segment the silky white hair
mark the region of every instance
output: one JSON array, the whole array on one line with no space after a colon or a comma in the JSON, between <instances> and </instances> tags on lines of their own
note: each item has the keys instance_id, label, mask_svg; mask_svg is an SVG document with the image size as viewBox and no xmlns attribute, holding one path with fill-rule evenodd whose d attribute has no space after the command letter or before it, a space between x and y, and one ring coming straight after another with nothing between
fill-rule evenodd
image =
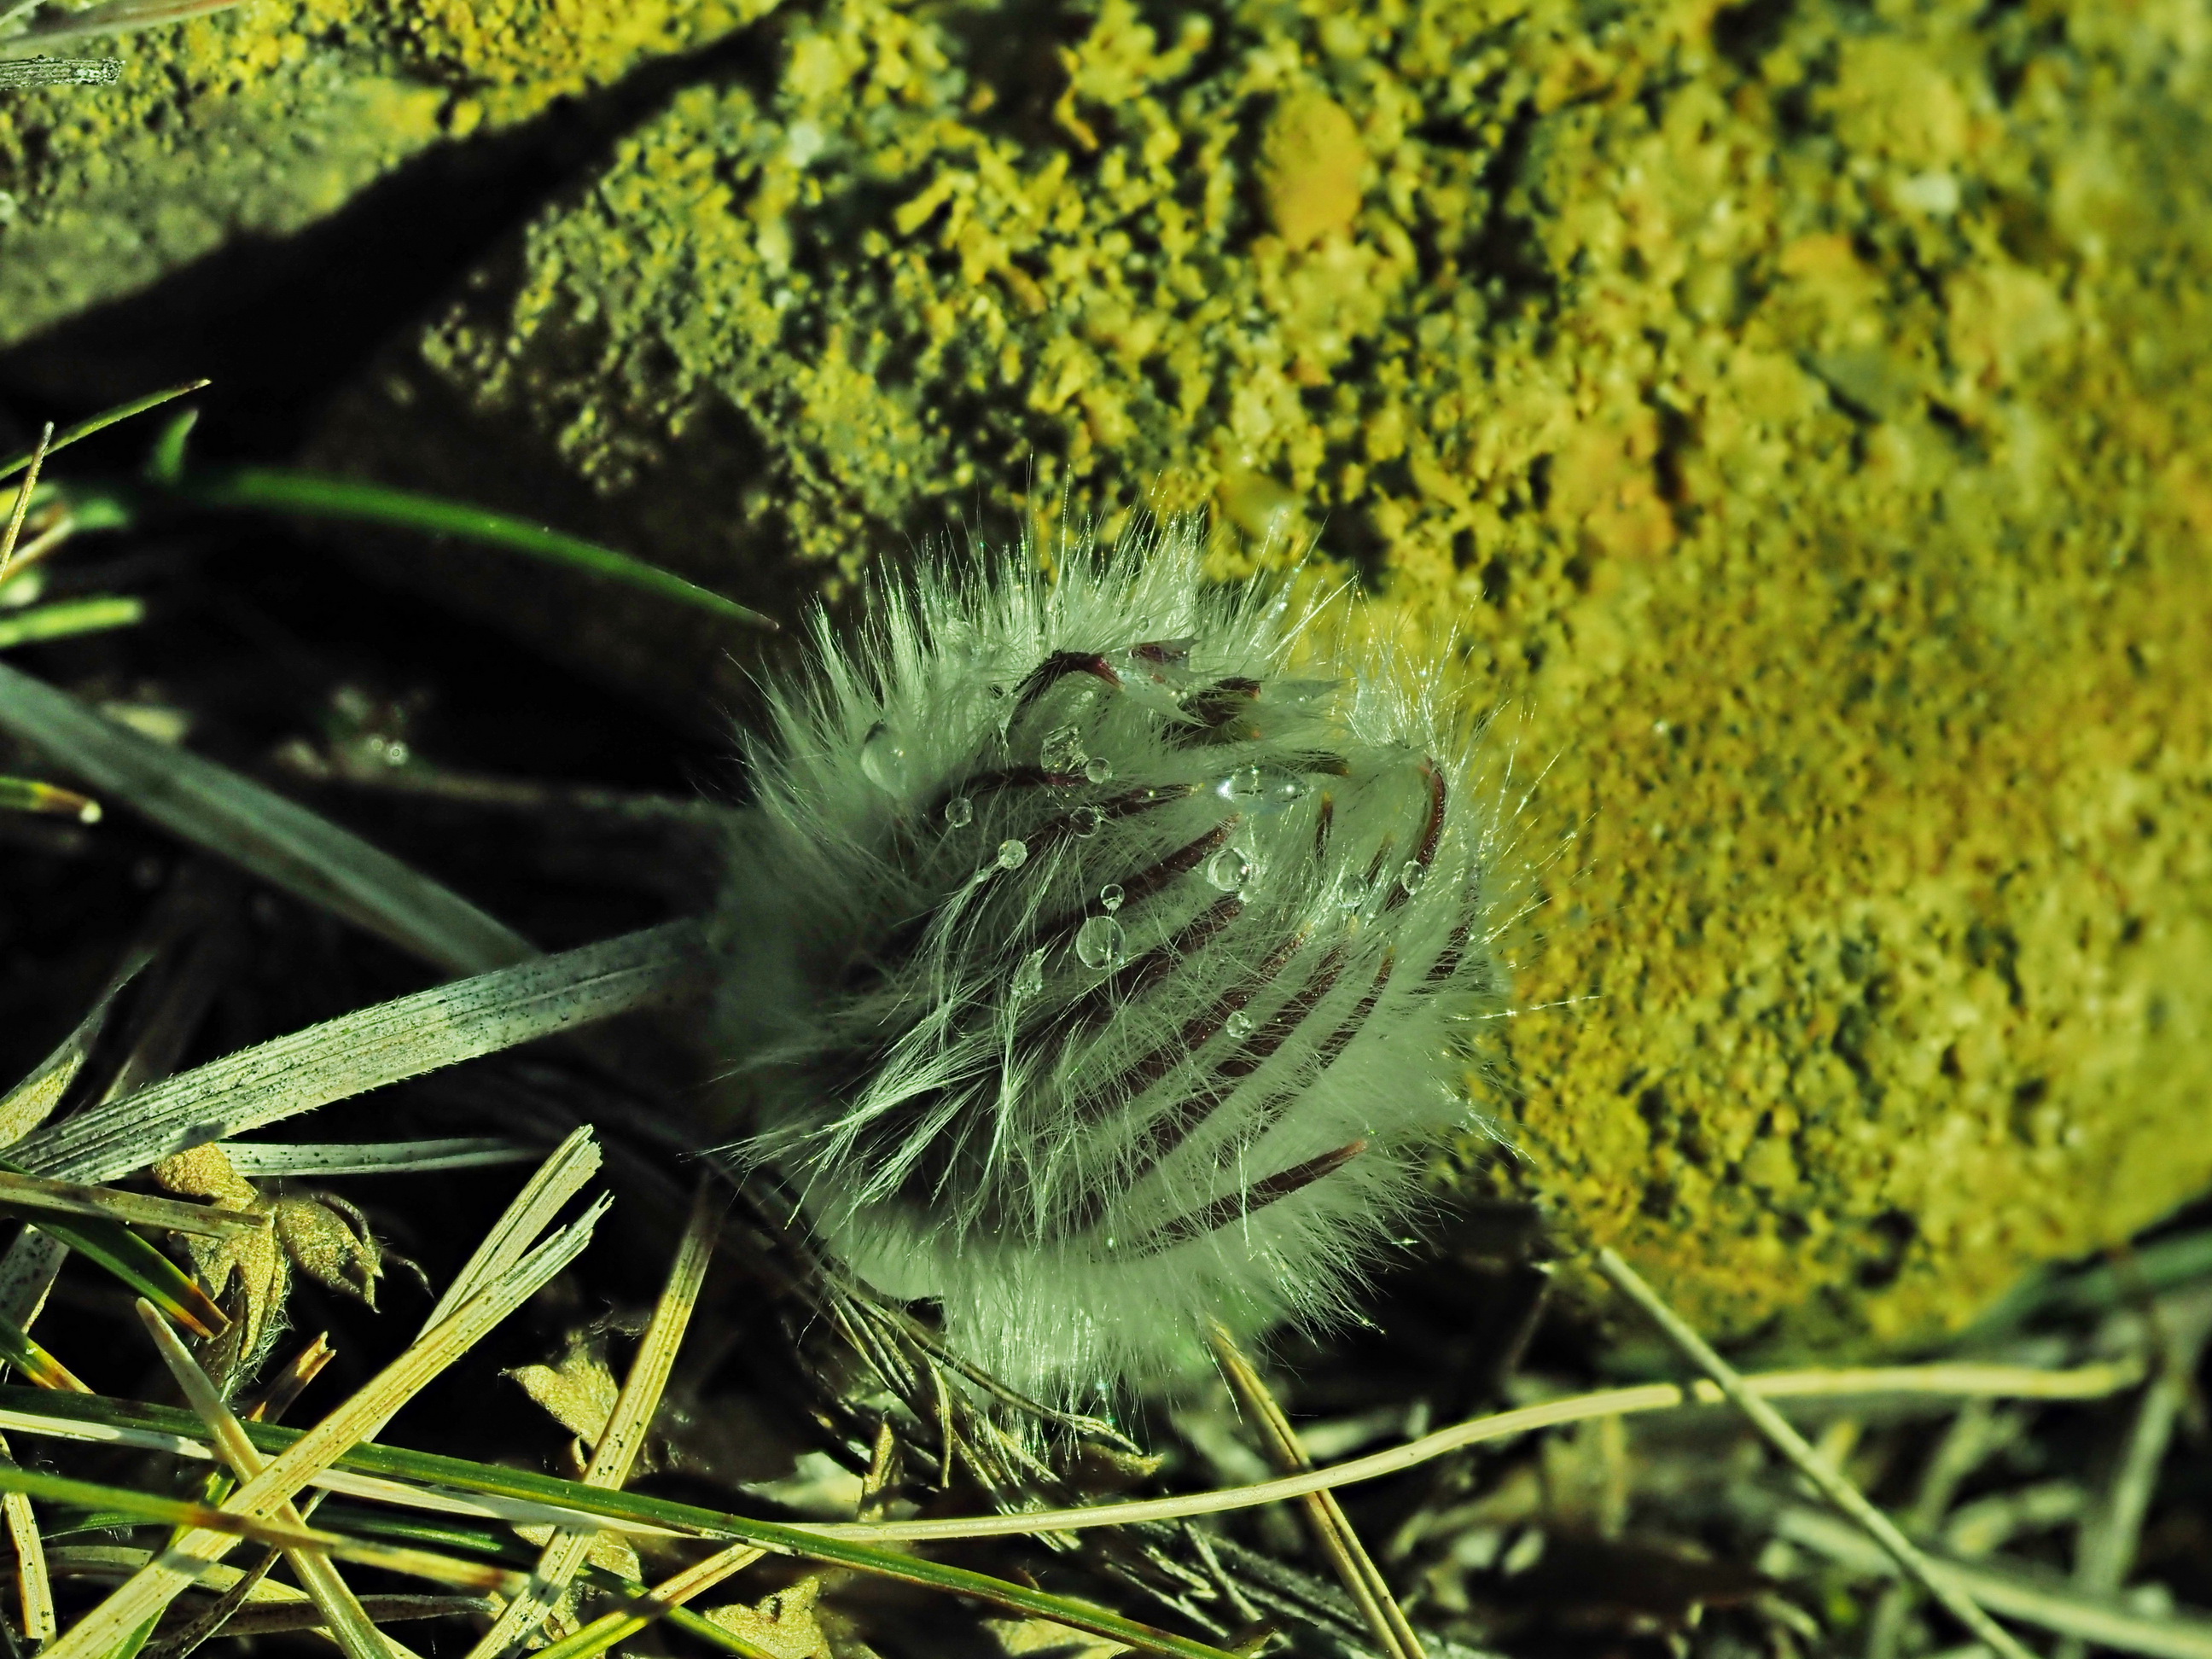
<instances>
[{"instance_id":1,"label":"silky white hair","mask_svg":"<svg viewBox=\"0 0 2212 1659\"><path fill-rule=\"evenodd\" d=\"M1462 1095L1470 1021L1498 1007L1496 821L1476 789L1474 727L1448 704L1437 668L1378 647L1329 648L1331 615L1279 581L1210 584L1196 528L1170 525L1102 552L1061 549L1048 576L1032 551L945 557L887 591L849 636L817 619L811 672L769 687L766 732L744 744L758 799L735 833L723 919L720 1030L750 1114L729 1154L781 1173L828 1252L884 1294L940 1303L947 1341L1008 1383L1055 1404L1081 1404L1187 1376L1202 1364L1209 1319L1246 1342L1286 1320L1310 1326L1347 1315L1362 1273L1415 1206L1422 1158L1438 1136L1475 1121Z\"/></svg>"}]
</instances>

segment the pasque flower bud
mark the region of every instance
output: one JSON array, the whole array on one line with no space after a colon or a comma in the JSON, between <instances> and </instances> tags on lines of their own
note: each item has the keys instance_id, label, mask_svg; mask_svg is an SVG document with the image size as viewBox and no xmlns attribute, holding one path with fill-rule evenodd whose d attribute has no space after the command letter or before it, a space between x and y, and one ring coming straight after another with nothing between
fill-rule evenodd
<instances>
[{"instance_id":1,"label":"pasque flower bud","mask_svg":"<svg viewBox=\"0 0 2212 1659\"><path fill-rule=\"evenodd\" d=\"M930 566L846 640L820 624L811 677L770 690L767 735L747 745L758 797L732 849L720 1024L750 1115L732 1149L786 1178L828 1252L884 1294L940 1302L948 1341L1013 1386L1066 1402L1170 1380L1200 1363L1209 1316L1241 1338L1344 1313L1363 1266L1408 1212L1425 1146L1468 1117L1461 1090L1468 1021L1497 1005L1492 818L1473 797L1469 739L1437 689L1434 666L1314 647L1316 613L1275 585L1209 585L1194 533L1174 528L1103 555L1069 554L1048 579L1032 559Z\"/></svg>"}]
</instances>

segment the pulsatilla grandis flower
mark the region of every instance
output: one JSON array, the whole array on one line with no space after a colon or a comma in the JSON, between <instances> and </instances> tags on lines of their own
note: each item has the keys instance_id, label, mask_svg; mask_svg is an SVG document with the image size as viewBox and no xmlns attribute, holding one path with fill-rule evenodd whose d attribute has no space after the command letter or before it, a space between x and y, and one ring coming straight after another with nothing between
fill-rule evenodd
<instances>
[{"instance_id":1,"label":"pulsatilla grandis flower","mask_svg":"<svg viewBox=\"0 0 2212 1659\"><path fill-rule=\"evenodd\" d=\"M721 1025L749 1114L732 1152L781 1173L830 1253L883 1293L940 1302L948 1341L1011 1384L1065 1403L1169 1381L1200 1364L1210 1317L1239 1338L1345 1314L1362 1270L1413 1206L1423 1153L1438 1134L1471 1121L1462 1091L1469 1022L1497 1006L1503 987L1492 946L1494 820L1474 798L1471 740L1437 688L1436 666L1316 645L1328 619L1273 584L1211 585L1194 533L1170 527L1104 554L1066 554L1050 579L1029 558L926 570L848 639L819 624L811 675L770 690L767 734L749 747L758 799L732 849Z\"/></svg>"}]
</instances>

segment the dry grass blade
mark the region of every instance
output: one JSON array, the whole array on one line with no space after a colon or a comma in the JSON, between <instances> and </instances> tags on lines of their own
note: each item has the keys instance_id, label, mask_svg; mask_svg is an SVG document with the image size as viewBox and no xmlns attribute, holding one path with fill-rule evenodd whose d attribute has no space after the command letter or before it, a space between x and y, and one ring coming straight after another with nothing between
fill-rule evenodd
<instances>
[{"instance_id":1,"label":"dry grass blade","mask_svg":"<svg viewBox=\"0 0 2212 1659\"><path fill-rule=\"evenodd\" d=\"M40 1132L15 1148L15 1160L35 1173L82 1181L112 1181L170 1156L398 1081L635 1009L684 988L696 979L705 949L698 925L678 921L417 993L239 1052Z\"/></svg>"},{"instance_id":2,"label":"dry grass blade","mask_svg":"<svg viewBox=\"0 0 2212 1659\"><path fill-rule=\"evenodd\" d=\"M1385 1450L1295 1476L1199 1494L1079 1508L908 1522L811 1524L802 1529L817 1535L868 1541L940 1541L1183 1519L1276 1503L1394 1474L1472 1445L1504 1440L1551 1427L1613 1416L1728 1403L1718 1386L1702 1381L1690 1385L1644 1384L1568 1397L1470 1419ZM2085 1401L2115 1394L2141 1380L2141 1367L2131 1364L2100 1364L2058 1372L2012 1365L1950 1364L1770 1373L1743 1379L1747 1388L1767 1400L1908 1395ZM17 1423L15 1416L0 1416L0 1424Z\"/></svg>"},{"instance_id":3,"label":"dry grass blade","mask_svg":"<svg viewBox=\"0 0 2212 1659\"><path fill-rule=\"evenodd\" d=\"M280 889L331 912L451 972L478 973L534 956L531 943L439 884L309 811L216 763L151 738L106 717L64 691L0 664L0 726L112 799L123 801L177 836L236 864Z\"/></svg>"},{"instance_id":4,"label":"dry grass blade","mask_svg":"<svg viewBox=\"0 0 2212 1659\"><path fill-rule=\"evenodd\" d=\"M233 1168L244 1176L341 1176L429 1173L492 1167L537 1160L540 1152L495 1137L467 1137L397 1142L303 1144L239 1142L224 1146Z\"/></svg>"},{"instance_id":5,"label":"dry grass blade","mask_svg":"<svg viewBox=\"0 0 2212 1659\"><path fill-rule=\"evenodd\" d=\"M2191 1611L2158 1615L2138 1612L2116 1601L2087 1595L2059 1583L2042 1583L1987 1564L1945 1559L1941 1565L1982 1604L2009 1617L2106 1649L2161 1659L2212 1659L2212 1619ZM1899 1571L1893 1559L1856 1527L1824 1510L1796 1505L1781 1510L1773 1522L1776 1535L1818 1553L1856 1574L1893 1577Z\"/></svg>"},{"instance_id":6,"label":"dry grass blade","mask_svg":"<svg viewBox=\"0 0 2212 1659\"><path fill-rule=\"evenodd\" d=\"M407 1401L573 1261L589 1242L592 1228L606 1206L603 1199L578 1220L560 1231L412 1346L232 1495L223 1507L228 1513L256 1519L274 1511L353 1445L374 1435ZM186 1534L64 1633L47 1652L47 1659L97 1659L167 1607L211 1562L219 1560L237 1541L233 1534L199 1528Z\"/></svg>"},{"instance_id":7,"label":"dry grass blade","mask_svg":"<svg viewBox=\"0 0 2212 1659\"><path fill-rule=\"evenodd\" d=\"M0 580L4 580L15 552L42 466L52 446L56 428L51 422L46 423L32 453L25 478L16 489L5 533L0 536Z\"/></svg>"},{"instance_id":8,"label":"dry grass blade","mask_svg":"<svg viewBox=\"0 0 2212 1659\"><path fill-rule=\"evenodd\" d=\"M668 1609L682 1606L765 1556L766 1550L742 1542L726 1548L653 1587L647 1595L619 1610L602 1614L566 1638L541 1650L537 1659L586 1659L629 1638Z\"/></svg>"},{"instance_id":9,"label":"dry grass blade","mask_svg":"<svg viewBox=\"0 0 2212 1659\"><path fill-rule=\"evenodd\" d=\"M1425 1659L1425 1650L1397 1601L1332 1492L1323 1491L1298 1499L1317 1547L1328 1559L1382 1650L1393 1659ZM1212 1329L1212 1342L1218 1361L1245 1413L1258 1432L1271 1462L1287 1474L1312 1468L1292 1427L1261 1376L1235 1344L1227 1330L1217 1322Z\"/></svg>"},{"instance_id":10,"label":"dry grass blade","mask_svg":"<svg viewBox=\"0 0 2212 1659\"><path fill-rule=\"evenodd\" d=\"M686 1331L714 1250L730 1194L709 1175L701 1179L687 1225L662 1293L582 1480L586 1485L617 1489L624 1484L642 1447ZM595 1531L565 1529L556 1532L542 1553L526 1592L514 1600L470 1653L469 1659L495 1659L532 1635L559 1601L588 1557Z\"/></svg>"},{"instance_id":11,"label":"dry grass blade","mask_svg":"<svg viewBox=\"0 0 2212 1659\"><path fill-rule=\"evenodd\" d=\"M214 1383L149 1302L140 1300L136 1306L164 1360L225 1461L240 1482L249 1482L262 1474L267 1462L249 1440ZM285 1555L301 1584L314 1600L333 1636L350 1659L392 1659L391 1650L327 1556L312 1551L287 1550ZM304 1530L307 1523L296 1505L288 1498L270 1512L280 1523Z\"/></svg>"},{"instance_id":12,"label":"dry grass blade","mask_svg":"<svg viewBox=\"0 0 2212 1659\"><path fill-rule=\"evenodd\" d=\"M1770 1443L1834 1505L1868 1532L1911 1578L2002 1659L2029 1659L2027 1650L1978 1603L1953 1575L1927 1557L1832 1464L1819 1455L1771 1405L1760 1396L1610 1248L1601 1247L1594 1257L1599 1273L1644 1314L1692 1362L1699 1367Z\"/></svg>"},{"instance_id":13,"label":"dry grass blade","mask_svg":"<svg viewBox=\"0 0 2212 1659\"><path fill-rule=\"evenodd\" d=\"M35 1646L52 1641L58 1629L44 1542L27 1494L11 1492L0 1496L0 1502L17 1565L18 1603L24 1637ZM0 1459L14 1462L12 1449L0 1439Z\"/></svg>"},{"instance_id":14,"label":"dry grass blade","mask_svg":"<svg viewBox=\"0 0 2212 1659\"><path fill-rule=\"evenodd\" d=\"M270 1218L223 1211L207 1205L162 1199L119 1189L8 1173L0 1170L0 1206L16 1212L93 1217L125 1224L216 1238L234 1237L268 1230Z\"/></svg>"},{"instance_id":15,"label":"dry grass blade","mask_svg":"<svg viewBox=\"0 0 2212 1659\"><path fill-rule=\"evenodd\" d=\"M589 1126L581 1126L571 1133L543 1162L470 1257L427 1317L422 1330L428 1332L523 1256L550 1223L552 1218L597 1173L603 1156Z\"/></svg>"}]
</instances>

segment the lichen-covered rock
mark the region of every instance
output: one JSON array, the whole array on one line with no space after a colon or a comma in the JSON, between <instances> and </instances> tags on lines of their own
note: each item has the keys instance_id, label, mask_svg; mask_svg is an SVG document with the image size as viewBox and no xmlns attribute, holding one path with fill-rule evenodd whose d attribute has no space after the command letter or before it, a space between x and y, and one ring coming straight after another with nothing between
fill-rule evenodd
<instances>
[{"instance_id":1,"label":"lichen-covered rock","mask_svg":"<svg viewBox=\"0 0 2212 1659\"><path fill-rule=\"evenodd\" d=\"M382 476L507 497L783 611L963 519L992 531L1096 514L1109 534L1139 504L1213 511L1225 538L1303 540L1372 579L1412 630L1447 631L1541 782L1526 812L1543 937L1525 959L1500 1127L1518 1152L1491 1165L1627 1249L1710 1328L1842 1344L1901 1341L1960 1323L2030 1262L2119 1238L2212 1181L2212 633L2211 39L2202 5L1652 5L1598 15L1560 0L1231 5L1165 21L1124 0L1038 10L824 0L781 14L774 77L688 88L359 391L324 448ZM720 640L664 628L666 612L482 567L490 604L620 678L702 705L732 685Z\"/></svg>"},{"instance_id":2,"label":"lichen-covered rock","mask_svg":"<svg viewBox=\"0 0 2212 1659\"><path fill-rule=\"evenodd\" d=\"M367 185L439 140L512 124L539 112L556 97L606 83L645 58L699 45L765 11L773 0L255 0L240 8L125 36L71 39L60 52L125 58L117 83L0 95L0 345L141 287L241 235L283 236L336 210ZM11 33L67 14L52 3L13 22Z\"/></svg>"}]
</instances>

